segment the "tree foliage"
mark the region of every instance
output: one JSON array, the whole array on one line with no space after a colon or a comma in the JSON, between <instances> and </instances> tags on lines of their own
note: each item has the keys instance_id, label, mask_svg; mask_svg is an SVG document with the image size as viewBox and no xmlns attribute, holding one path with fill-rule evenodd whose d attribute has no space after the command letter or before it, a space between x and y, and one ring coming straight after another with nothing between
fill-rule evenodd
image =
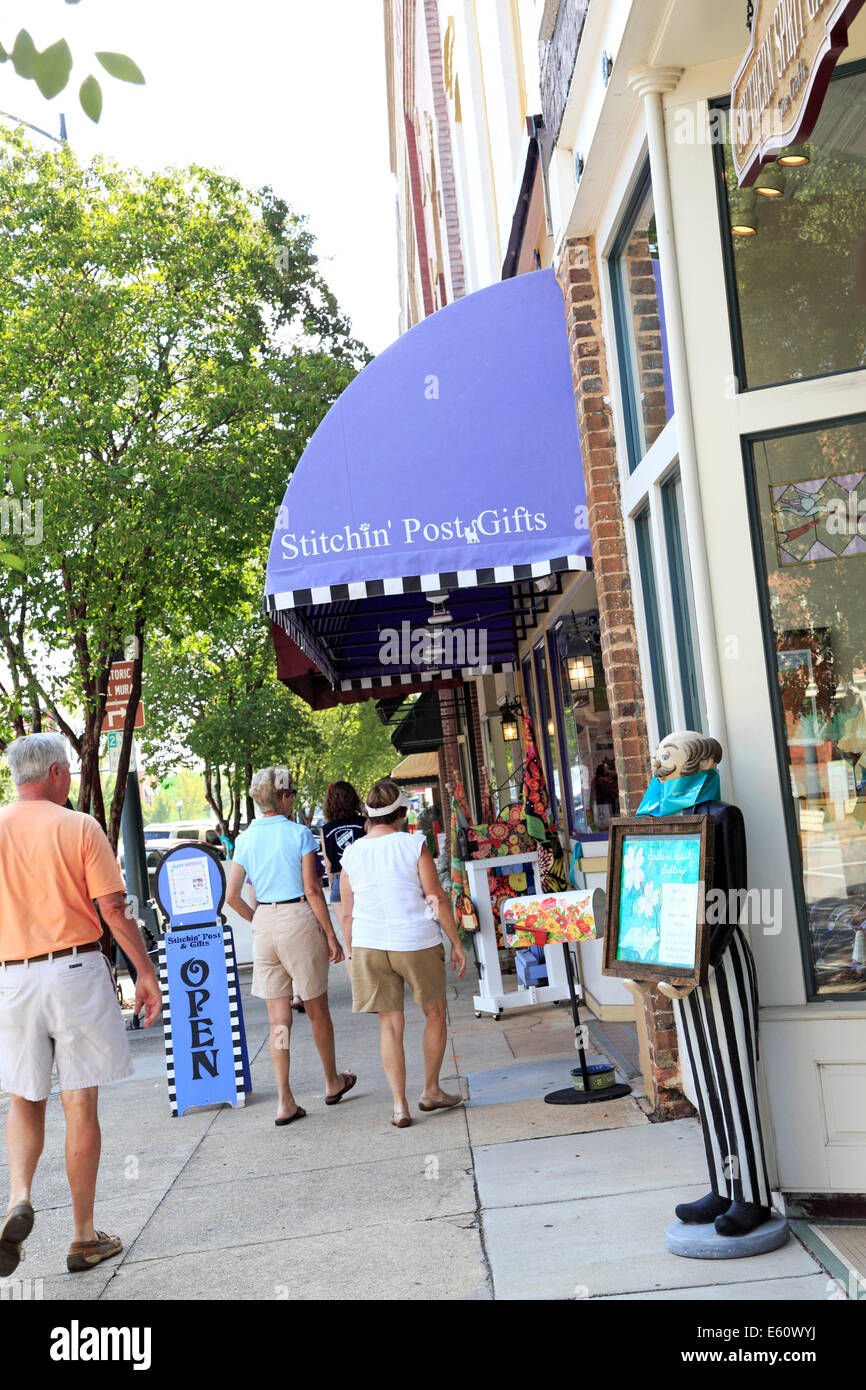
<instances>
[{"instance_id":1,"label":"tree foliage","mask_svg":"<svg viewBox=\"0 0 866 1390\"><path fill-rule=\"evenodd\" d=\"M34 82L45 99L51 100L66 88L76 64L67 38L62 37L41 50L37 48L29 32L22 28L8 49L0 42L0 63L10 62L19 77ZM137 64L129 56L111 51L96 51L93 56L98 65L114 79L142 86L146 80ZM102 85L91 71L83 80L79 88L79 101L86 115L95 122L99 121L103 103ZM66 4L77 4L80 0L66 0Z\"/></svg>"},{"instance_id":2,"label":"tree foliage","mask_svg":"<svg viewBox=\"0 0 866 1390\"><path fill-rule=\"evenodd\" d=\"M203 767L207 799L221 826L234 837L241 823L251 819L254 811L249 795L251 773L270 764L290 767L296 789L296 813L309 823L322 803L329 781L350 780L363 792L371 782L389 772L397 758L386 731L376 717L372 705L351 705L314 713L277 680L268 625L259 618L253 567L247 572L248 591L239 593L232 613L200 630L161 638L150 645L145 670L145 687L153 712L141 743L148 765L161 773L182 762Z\"/></svg>"},{"instance_id":3,"label":"tree foliage","mask_svg":"<svg viewBox=\"0 0 866 1390\"><path fill-rule=\"evenodd\" d=\"M0 445L9 463L7 487L39 513L33 534L4 535L3 548L20 562L0 570L0 642L11 677L0 689L5 738L39 728L46 709L82 758L80 805L101 819L116 842L122 791L105 816L98 772L98 744L111 658L130 635L144 655L149 641L182 643L190 632L236 624L245 571L271 535L275 507L310 433L365 359L317 269L310 232L270 189L254 195L223 175L198 167L146 175L99 160L82 167L69 150L36 153L17 132L0 140L0 204L5 232L0 244ZM116 783L124 787L138 689L129 704Z\"/></svg>"}]
</instances>

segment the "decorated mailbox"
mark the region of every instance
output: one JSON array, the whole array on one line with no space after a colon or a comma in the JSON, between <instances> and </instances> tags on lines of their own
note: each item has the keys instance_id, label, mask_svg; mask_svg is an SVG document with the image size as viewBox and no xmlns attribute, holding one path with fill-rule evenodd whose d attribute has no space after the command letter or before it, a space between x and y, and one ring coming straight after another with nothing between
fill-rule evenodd
<instances>
[{"instance_id":1,"label":"decorated mailbox","mask_svg":"<svg viewBox=\"0 0 866 1390\"><path fill-rule=\"evenodd\" d=\"M563 942L595 939L598 935L597 918L603 911L604 896L600 889L590 891L571 891L553 894L526 895L508 900L501 909L502 928L505 944L510 947L543 946L550 942Z\"/></svg>"}]
</instances>

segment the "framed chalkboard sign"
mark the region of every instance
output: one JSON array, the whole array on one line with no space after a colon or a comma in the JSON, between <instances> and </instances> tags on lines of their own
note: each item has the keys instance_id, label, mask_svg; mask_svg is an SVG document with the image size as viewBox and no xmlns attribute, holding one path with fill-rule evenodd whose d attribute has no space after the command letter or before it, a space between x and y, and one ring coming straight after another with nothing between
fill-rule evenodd
<instances>
[{"instance_id":1,"label":"framed chalkboard sign","mask_svg":"<svg viewBox=\"0 0 866 1390\"><path fill-rule=\"evenodd\" d=\"M712 881L714 824L710 816L641 817L618 818L610 822L607 906L603 974L650 982L665 981L675 985L700 984L708 977L709 932L705 923L705 888Z\"/></svg>"}]
</instances>

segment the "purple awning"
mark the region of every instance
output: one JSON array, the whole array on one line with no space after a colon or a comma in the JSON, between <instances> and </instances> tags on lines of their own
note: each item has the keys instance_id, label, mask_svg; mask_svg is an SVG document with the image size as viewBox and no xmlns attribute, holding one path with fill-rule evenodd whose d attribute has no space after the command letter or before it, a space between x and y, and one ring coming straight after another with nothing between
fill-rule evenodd
<instances>
[{"instance_id":1,"label":"purple awning","mask_svg":"<svg viewBox=\"0 0 866 1390\"><path fill-rule=\"evenodd\" d=\"M432 611L424 593L447 591L455 622L487 633L490 670L505 669L514 661L519 626L534 608L526 586L542 576L587 568L590 552L586 503L562 292L552 271L540 271L506 280L462 299L422 321L371 362L335 403L310 441L289 484L271 541L264 608L334 689L370 688L379 675L405 683L418 669L384 673L377 660L378 633L387 622L424 624ZM453 679L460 672L449 670L424 675Z\"/></svg>"}]
</instances>

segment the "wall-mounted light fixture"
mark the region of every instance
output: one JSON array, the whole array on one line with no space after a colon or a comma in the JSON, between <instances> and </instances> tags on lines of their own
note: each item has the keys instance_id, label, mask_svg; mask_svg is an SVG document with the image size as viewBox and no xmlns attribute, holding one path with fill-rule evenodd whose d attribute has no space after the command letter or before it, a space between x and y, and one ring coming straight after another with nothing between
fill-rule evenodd
<instances>
[{"instance_id":1,"label":"wall-mounted light fixture","mask_svg":"<svg viewBox=\"0 0 866 1390\"><path fill-rule=\"evenodd\" d=\"M573 692L594 690L595 686L595 675L593 657L587 654L578 654L567 658L567 670L570 687Z\"/></svg>"},{"instance_id":2,"label":"wall-mounted light fixture","mask_svg":"<svg viewBox=\"0 0 866 1390\"><path fill-rule=\"evenodd\" d=\"M511 701L507 698L499 707L500 717L502 721L503 736L504 742L513 742L519 740L519 720L522 715L522 707L519 700L515 699Z\"/></svg>"}]
</instances>

